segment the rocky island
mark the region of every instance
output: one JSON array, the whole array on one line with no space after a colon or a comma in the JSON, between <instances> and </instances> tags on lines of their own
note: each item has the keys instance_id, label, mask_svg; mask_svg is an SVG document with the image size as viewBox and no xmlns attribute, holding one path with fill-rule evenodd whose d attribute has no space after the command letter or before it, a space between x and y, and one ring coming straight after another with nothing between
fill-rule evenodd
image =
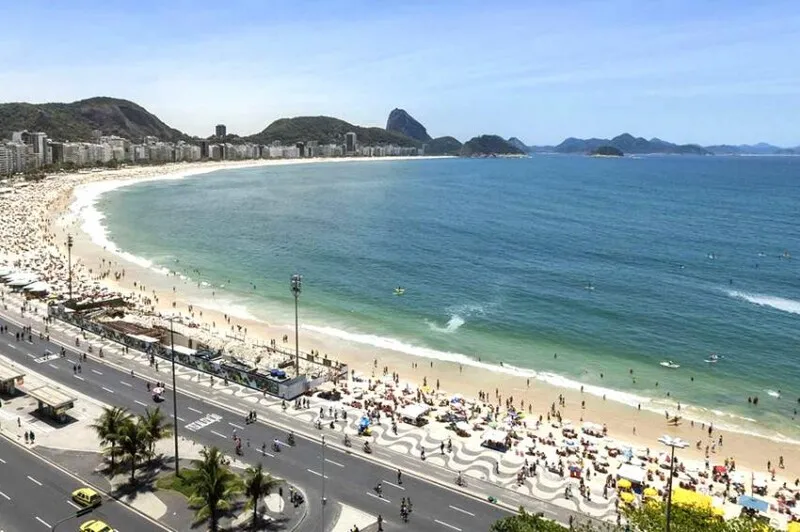
<instances>
[{"instance_id":1,"label":"rocky island","mask_svg":"<svg viewBox=\"0 0 800 532\"><path fill-rule=\"evenodd\" d=\"M613 146L609 146L601 146L594 149L589 153L590 156L599 157L623 157L624 153L620 149Z\"/></svg>"}]
</instances>

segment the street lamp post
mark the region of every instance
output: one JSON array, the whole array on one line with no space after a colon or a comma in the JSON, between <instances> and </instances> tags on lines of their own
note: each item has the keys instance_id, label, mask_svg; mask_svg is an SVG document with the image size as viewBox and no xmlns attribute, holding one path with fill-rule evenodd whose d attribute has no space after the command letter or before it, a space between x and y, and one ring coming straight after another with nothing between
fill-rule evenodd
<instances>
[{"instance_id":1,"label":"street lamp post","mask_svg":"<svg viewBox=\"0 0 800 532\"><path fill-rule=\"evenodd\" d=\"M299 357L299 329L298 306L299 294L300 296L302 285L302 275L294 274L291 278L291 290L294 296L295 304L295 325L296 355L295 364L296 376L300 376Z\"/></svg>"},{"instance_id":2,"label":"street lamp post","mask_svg":"<svg viewBox=\"0 0 800 532\"><path fill-rule=\"evenodd\" d=\"M175 473L176 477L180 477L179 464L178 435L177 397L176 386L175 352L174 345L174 325L173 327L174 316L170 318L170 338L171 342L172 376L173 400L173 407L174 427L173 425L174 439L175 467Z\"/></svg>"},{"instance_id":3,"label":"street lamp post","mask_svg":"<svg viewBox=\"0 0 800 532\"><path fill-rule=\"evenodd\" d=\"M67 236L68 263L68 283L69 299L71 302L73 298L72 285L72 279L71 256L71 250L73 246L73 238L71 234Z\"/></svg>"},{"instance_id":4,"label":"street lamp post","mask_svg":"<svg viewBox=\"0 0 800 532\"><path fill-rule=\"evenodd\" d=\"M670 532L671 516L672 485L674 473L675 451L675 447L686 448L689 444L685 441L679 438L675 438L665 435L657 439L663 444L671 448L671 454L669 474L669 479L667 487L666 527L666 532Z\"/></svg>"},{"instance_id":5,"label":"street lamp post","mask_svg":"<svg viewBox=\"0 0 800 532\"><path fill-rule=\"evenodd\" d=\"M322 506L322 520L322 531L325 532L325 522L324 518L325 512L324 513L326 503L325 490L325 437L323 434L322 439L322 463L321 467L322 471L322 500L321 498Z\"/></svg>"}]
</instances>

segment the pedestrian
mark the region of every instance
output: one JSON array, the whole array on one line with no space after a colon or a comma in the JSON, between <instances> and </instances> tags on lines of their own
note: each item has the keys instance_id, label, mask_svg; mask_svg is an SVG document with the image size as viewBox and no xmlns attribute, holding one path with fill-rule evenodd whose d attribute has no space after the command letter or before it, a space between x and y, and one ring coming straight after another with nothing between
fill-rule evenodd
<instances>
[{"instance_id":1,"label":"pedestrian","mask_svg":"<svg viewBox=\"0 0 800 532\"><path fill-rule=\"evenodd\" d=\"M402 476L401 471L399 468L397 471L397 481L398 485L401 485L402 483Z\"/></svg>"}]
</instances>

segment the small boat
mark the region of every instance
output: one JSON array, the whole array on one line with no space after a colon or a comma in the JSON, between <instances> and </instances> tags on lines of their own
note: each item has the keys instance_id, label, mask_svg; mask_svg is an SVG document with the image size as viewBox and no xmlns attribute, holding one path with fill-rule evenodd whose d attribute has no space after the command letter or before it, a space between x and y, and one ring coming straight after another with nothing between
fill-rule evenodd
<instances>
[{"instance_id":1,"label":"small boat","mask_svg":"<svg viewBox=\"0 0 800 532\"><path fill-rule=\"evenodd\" d=\"M660 365L667 368L672 369L676 369L680 368L680 365L675 363L674 362L670 360L671 361L664 361L660 362Z\"/></svg>"},{"instance_id":2,"label":"small boat","mask_svg":"<svg viewBox=\"0 0 800 532\"><path fill-rule=\"evenodd\" d=\"M721 358L720 356L715 353L711 353L713 354L710 354L709 358L704 360L705 362L710 363L717 363Z\"/></svg>"},{"instance_id":3,"label":"small boat","mask_svg":"<svg viewBox=\"0 0 800 532\"><path fill-rule=\"evenodd\" d=\"M401 287L398 287L394 289L394 295L399 296L400 296L404 295L405 291L405 288Z\"/></svg>"},{"instance_id":4,"label":"small boat","mask_svg":"<svg viewBox=\"0 0 800 532\"><path fill-rule=\"evenodd\" d=\"M585 290L590 291L594 291L595 289L595 288L591 281L585 286Z\"/></svg>"}]
</instances>

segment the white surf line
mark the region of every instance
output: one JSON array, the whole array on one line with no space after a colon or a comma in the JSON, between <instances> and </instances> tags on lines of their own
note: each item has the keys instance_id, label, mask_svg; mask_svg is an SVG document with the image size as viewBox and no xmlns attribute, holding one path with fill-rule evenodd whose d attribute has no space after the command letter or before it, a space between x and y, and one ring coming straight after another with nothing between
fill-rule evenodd
<instances>
[{"instance_id":1,"label":"white surf line","mask_svg":"<svg viewBox=\"0 0 800 532\"><path fill-rule=\"evenodd\" d=\"M457 511L470 516L475 517L475 514L457 507L450 505L450 508Z\"/></svg>"},{"instance_id":2,"label":"white surf line","mask_svg":"<svg viewBox=\"0 0 800 532\"><path fill-rule=\"evenodd\" d=\"M228 422L229 425L235 428L240 430L244 430L244 428L238 425L231 422Z\"/></svg>"},{"instance_id":3,"label":"white surf line","mask_svg":"<svg viewBox=\"0 0 800 532\"><path fill-rule=\"evenodd\" d=\"M332 464L337 466L341 468L342 468L346 467L344 465L329 459L326 459L325 461Z\"/></svg>"},{"instance_id":4,"label":"white surf line","mask_svg":"<svg viewBox=\"0 0 800 532\"><path fill-rule=\"evenodd\" d=\"M113 394L116 393L112 390L108 388L104 387L102 387L103 390L109 393Z\"/></svg>"},{"instance_id":5,"label":"white surf line","mask_svg":"<svg viewBox=\"0 0 800 532\"><path fill-rule=\"evenodd\" d=\"M131 387L132 389L132 384L128 383L129 382L120 381L120 383L128 387Z\"/></svg>"},{"instance_id":6,"label":"white surf line","mask_svg":"<svg viewBox=\"0 0 800 532\"><path fill-rule=\"evenodd\" d=\"M370 492L366 492L367 494L368 495L374 498L385 502L391 504L391 501L385 498L381 497L380 497L374 493Z\"/></svg>"},{"instance_id":7,"label":"white surf line","mask_svg":"<svg viewBox=\"0 0 800 532\"><path fill-rule=\"evenodd\" d=\"M200 414L202 414L202 411L196 409L191 407L187 407L187 409L193 412Z\"/></svg>"},{"instance_id":8,"label":"white surf line","mask_svg":"<svg viewBox=\"0 0 800 532\"><path fill-rule=\"evenodd\" d=\"M93 372L98 375L103 375L103 373L95 369L92 369L92 373Z\"/></svg>"},{"instance_id":9,"label":"white surf line","mask_svg":"<svg viewBox=\"0 0 800 532\"><path fill-rule=\"evenodd\" d=\"M320 477L324 476L320 473L310 469L307 469L308 472ZM329 478L326 474L324 477L324 478L328 479Z\"/></svg>"},{"instance_id":10,"label":"white surf line","mask_svg":"<svg viewBox=\"0 0 800 532\"><path fill-rule=\"evenodd\" d=\"M403 487L388 481L384 480L383 479L383 483L384 483L395 488L400 490L405 491L405 488Z\"/></svg>"},{"instance_id":11,"label":"white surf line","mask_svg":"<svg viewBox=\"0 0 800 532\"><path fill-rule=\"evenodd\" d=\"M224 439L228 439L226 438L228 437L220 433L213 430L210 430L211 433L215 435Z\"/></svg>"},{"instance_id":12,"label":"white surf line","mask_svg":"<svg viewBox=\"0 0 800 532\"><path fill-rule=\"evenodd\" d=\"M37 520L49 529L52 529L51 525L39 517L37 516L34 518Z\"/></svg>"},{"instance_id":13,"label":"white surf line","mask_svg":"<svg viewBox=\"0 0 800 532\"><path fill-rule=\"evenodd\" d=\"M138 400L134 400L135 403L142 406L146 407L149 406L145 403Z\"/></svg>"},{"instance_id":14,"label":"white surf line","mask_svg":"<svg viewBox=\"0 0 800 532\"><path fill-rule=\"evenodd\" d=\"M44 485L41 482L34 478L29 475L28 474L27 478L38 485L40 486Z\"/></svg>"},{"instance_id":15,"label":"white surf line","mask_svg":"<svg viewBox=\"0 0 800 532\"><path fill-rule=\"evenodd\" d=\"M0 496L4 497L6 500L10 501L11 499L10 497L1 491L0 492Z\"/></svg>"},{"instance_id":16,"label":"white surf line","mask_svg":"<svg viewBox=\"0 0 800 532\"><path fill-rule=\"evenodd\" d=\"M459 528L444 522L437 519L435 522L441 525L449 528L458 532L462 531L463 530Z\"/></svg>"}]
</instances>

